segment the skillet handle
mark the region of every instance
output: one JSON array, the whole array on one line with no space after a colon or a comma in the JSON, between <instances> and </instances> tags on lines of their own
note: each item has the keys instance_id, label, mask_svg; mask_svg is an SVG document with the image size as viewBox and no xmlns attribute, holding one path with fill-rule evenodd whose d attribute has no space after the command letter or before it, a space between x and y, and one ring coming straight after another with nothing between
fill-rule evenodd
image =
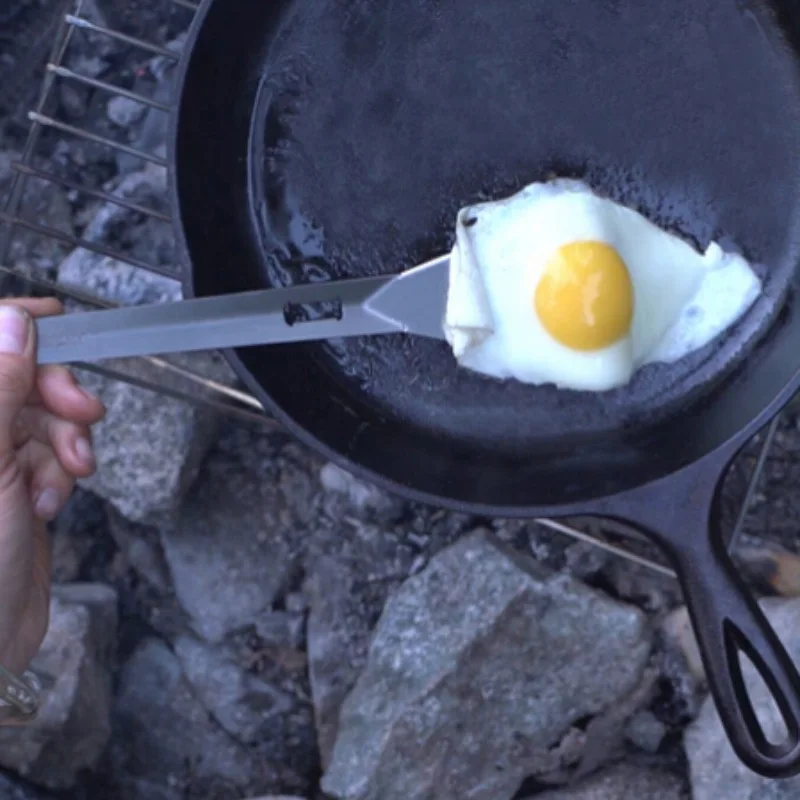
<instances>
[{"instance_id":1,"label":"skillet handle","mask_svg":"<svg viewBox=\"0 0 800 800\"><path fill-rule=\"evenodd\" d=\"M719 529L712 528L711 536L694 548L686 548L674 560L682 585L708 679L722 721L732 745L743 762L756 772L771 778L787 777L800 772L800 675L770 624L740 577L722 542ZM743 675L741 654L746 656L761 676L782 716L786 729L786 738L780 742L769 742L755 713Z\"/></svg>"},{"instance_id":2,"label":"skillet handle","mask_svg":"<svg viewBox=\"0 0 800 800\"><path fill-rule=\"evenodd\" d=\"M632 522L640 527L668 552L680 579L710 687L723 725L735 752L750 769L767 777L787 777L800 772L800 674L765 616L738 573L725 548L717 511L720 485L735 453L729 450L717 453L666 478L608 501L602 513ZM758 721L743 675L741 654L747 656L761 676L784 720L788 736L780 743L770 742Z\"/></svg>"}]
</instances>

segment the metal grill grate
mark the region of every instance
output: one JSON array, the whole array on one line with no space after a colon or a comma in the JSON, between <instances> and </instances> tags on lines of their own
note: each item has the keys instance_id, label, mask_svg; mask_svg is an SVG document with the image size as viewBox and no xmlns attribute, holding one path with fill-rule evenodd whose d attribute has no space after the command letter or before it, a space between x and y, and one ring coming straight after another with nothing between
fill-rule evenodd
<instances>
[{"instance_id":1,"label":"metal grill grate","mask_svg":"<svg viewBox=\"0 0 800 800\"><path fill-rule=\"evenodd\" d=\"M30 127L20 160L12 165L13 175L10 190L0 213L0 277L6 277L7 294L39 294L54 295L90 308L114 306L108 301L8 267L14 237L24 232L93 252L166 277L177 278L178 267L167 268L27 218L22 212L22 203L29 178L56 183L64 189L156 219L163 223L171 223L171 217L164 212L119 195L59 175L53 170L38 165L37 151L43 129L54 129L68 137L80 139L124 154L160 169L167 169L167 159L159 153L149 152L63 121L47 113L53 92L59 81L73 82L110 95L127 98L159 113L168 114L171 107L166 103L64 66L64 57L73 37L80 34L115 40L150 55L177 63L182 56L179 50L124 33L93 21L83 14L83 0L76 0L73 12L64 14L58 27L35 108L28 113ZM276 424L265 415L258 400L245 392L218 382L162 358L133 359L131 370L112 369L102 364L78 364L75 368L93 372L224 413L242 416L270 425ZM598 523L582 527L548 519L539 519L538 523L546 529L595 546L644 567L662 576L676 577L646 543L636 548L637 541L616 544L615 527L610 523ZM731 550L736 547L780 421L776 419L763 436L748 479L746 492L729 541ZM197 6L188 0L162 0L167 5L196 12ZM150 367L147 376L134 365L137 361ZM158 380L152 378L153 367L157 370Z\"/></svg>"}]
</instances>

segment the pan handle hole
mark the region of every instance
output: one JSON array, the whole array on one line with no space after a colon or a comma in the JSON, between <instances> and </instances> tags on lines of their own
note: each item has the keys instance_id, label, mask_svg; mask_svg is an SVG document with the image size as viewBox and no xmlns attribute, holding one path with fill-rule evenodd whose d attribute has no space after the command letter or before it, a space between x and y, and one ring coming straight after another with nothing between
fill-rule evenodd
<instances>
[{"instance_id":1,"label":"pan handle hole","mask_svg":"<svg viewBox=\"0 0 800 800\"><path fill-rule=\"evenodd\" d=\"M758 702L753 703L754 711L763 735L770 745L778 747L784 744L791 735L785 718L778 704L774 695L760 671L745 651L739 649L737 654L741 670L751 697L758 698Z\"/></svg>"},{"instance_id":2,"label":"pan handle hole","mask_svg":"<svg viewBox=\"0 0 800 800\"><path fill-rule=\"evenodd\" d=\"M343 315L342 301L338 299L303 304L295 303L287 303L284 307L284 318L287 325L292 326L299 323L316 322L329 320L340 321Z\"/></svg>"}]
</instances>

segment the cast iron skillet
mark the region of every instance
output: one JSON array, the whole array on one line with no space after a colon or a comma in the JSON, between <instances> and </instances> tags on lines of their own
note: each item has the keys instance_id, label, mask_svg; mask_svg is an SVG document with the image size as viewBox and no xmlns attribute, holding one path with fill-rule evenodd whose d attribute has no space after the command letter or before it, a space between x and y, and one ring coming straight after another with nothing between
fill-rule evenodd
<instances>
[{"instance_id":1,"label":"cast iron skillet","mask_svg":"<svg viewBox=\"0 0 800 800\"><path fill-rule=\"evenodd\" d=\"M184 287L195 296L237 292L294 281L398 271L449 249L456 210L465 203L506 194L551 174L575 176L703 247L713 238L744 250L764 278L764 298L718 343L676 365L647 368L626 389L595 396L491 381L456 369L446 345L401 337L241 350L227 355L237 372L262 403L304 441L360 475L415 500L491 516L606 515L635 523L667 551L681 579L714 697L734 749L753 770L776 777L800 770L800 675L734 570L718 522L718 486L733 456L800 388L800 312L797 301L800 254L800 13L796 2L569 0L542 2L462 0L273 0L214 0L203 4L187 44L171 146L179 234L192 266ZM783 715L789 735L781 742L768 741L758 722L743 682L742 653L758 668Z\"/></svg>"}]
</instances>

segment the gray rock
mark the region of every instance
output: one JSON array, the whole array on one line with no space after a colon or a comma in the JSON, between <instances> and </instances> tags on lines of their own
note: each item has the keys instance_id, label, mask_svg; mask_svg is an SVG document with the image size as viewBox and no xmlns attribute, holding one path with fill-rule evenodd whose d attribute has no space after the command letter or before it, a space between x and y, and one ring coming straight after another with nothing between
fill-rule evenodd
<instances>
[{"instance_id":1,"label":"gray rock","mask_svg":"<svg viewBox=\"0 0 800 800\"><path fill-rule=\"evenodd\" d=\"M235 741L211 719L184 679L178 659L163 643L150 638L142 643L122 670L114 711L114 737L110 751L112 780L120 783L119 794L125 793L126 800L149 800L153 797L175 800L188 796L206 796L209 783L221 782L228 787L229 796L244 796L268 784L269 765L257 762L248 749Z\"/></svg>"},{"instance_id":2,"label":"gray rock","mask_svg":"<svg viewBox=\"0 0 800 800\"><path fill-rule=\"evenodd\" d=\"M411 800L431 797L504 800L513 796L524 778L550 768L550 751L575 721L605 709L638 686L651 647L644 615L565 576L551 573L481 533L470 536L435 557L424 571L408 580L387 603L370 646L367 665L342 707L332 761L323 779L323 790L345 800Z\"/></svg>"},{"instance_id":3,"label":"gray rock","mask_svg":"<svg viewBox=\"0 0 800 800\"><path fill-rule=\"evenodd\" d=\"M341 706L367 662L367 653L372 632L384 607L391 585L383 582L372 584L359 580L357 573L347 565L328 557L317 562L306 586L311 603L307 627L307 647L310 681L314 706L318 743L323 769L329 766L338 731Z\"/></svg>"},{"instance_id":4,"label":"gray rock","mask_svg":"<svg viewBox=\"0 0 800 800\"><path fill-rule=\"evenodd\" d=\"M107 108L107 114L109 119L115 124L123 128L127 128L141 120L147 111L147 107L140 103L129 98L121 96L115 96L108 101Z\"/></svg>"},{"instance_id":5,"label":"gray rock","mask_svg":"<svg viewBox=\"0 0 800 800\"><path fill-rule=\"evenodd\" d=\"M749 770L736 756L724 732L714 702L709 696L703 705L696 721L687 729L684 739L686 754L689 761L693 800L787 800L800 796L800 776L778 781L765 778ZM761 603L762 608L795 663L800 663L800 598L788 599L764 599ZM785 735L781 717L766 688L749 663L745 665L743 671L753 705L767 739L773 742L782 742Z\"/></svg>"},{"instance_id":6,"label":"gray rock","mask_svg":"<svg viewBox=\"0 0 800 800\"><path fill-rule=\"evenodd\" d=\"M251 626L260 615L270 611L275 600L287 586L310 531L314 487L305 451L294 443L286 443L285 437L265 434L257 428L231 426L205 461L197 481L182 508L176 524L162 529L162 540L178 598L191 617L196 631L208 641L217 642L230 633Z\"/></svg>"},{"instance_id":7,"label":"gray rock","mask_svg":"<svg viewBox=\"0 0 800 800\"><path fill-rule=\"evenodd\" d=\"M390 519L397 516L402 507L401 502L395 497L385 492L374 485L361 481L350 473L338 466L329 462L323 466L320 472L320 480L324 490L341 494L346 497L356 513L366 516L373 515L382 519Z\"/></svg>"},{"instance_id":8,"label":"gray rock","mask_svg":"<svg viewBox=\"0 0 800 800\"><path fill-rule=\"evenodd\" d=\"M219 650L193 638L185 636L178 639L175 645L175 652L181 664L186 678L193 688L195 696L208 710L222 727L236 739L245 744L252 744L258 741L264 727L274 724L274 718L291 710L293 702L288 695L245 671L237 664L223 655Z\"/></svg>"},{"instance_id":9,"label":"gray rock","mask_svg":"<svg viewBox=\"0 0 800 800\"><path fill-rule=\"evenodd\" d=\"M667 727L650 710L643 710L632 717L626 726L625 733L628 740L639 749L649 753L657 753L667 733Z\"/></svg>"},{"instance_id":10,"label":"gray rock","mask_svg":"<svg viewBox=\"0 0 800 800\"><path fill-rule=\"evenodd\" d=\"M536 800L688 800L688 792L685 791L683 782L678 776L660 769L626 764L620 764L601 773L573 787L543 793L536 796Z\"/></svg>"},{"instance_id":11,"label":"gray rock","mask_svg":"<svg viewBox=\"0 0 800 800\"><path fill-rule=\"evenodd\" d=\"M124 516L136 522L157 522L175 512L194 476L214 434L216 423L208 414L182 401L119 381L112 380L87 371L80 376L82 384L101 399L107 410L105 418L92 429L98 468L93 476L80 482L82 487L108 500ZM108 367L126 372L126 363L113 360L104 363ZM150 368L151 380L158 384L161 376L156 368Z\"/></svg>"},{"instance_id":12,"label":"gray rock","mask_svg":"<svg viewBox=\"0 0 800 800\"><path fill-rule=\"evenodd\" d=\"M18 772L33 782L51 789L68 789L74 786L81 771L96 766L109 738L110 730L111 676L109 669L116 641L116 593L109 587L97 585L76 585L57 589L52 597L50 627L42 648L33 664L33 669L54 685L44 693L40 713L34 721L23 727L0 728L0 765Z\"/></svg>"}]
</instances>

